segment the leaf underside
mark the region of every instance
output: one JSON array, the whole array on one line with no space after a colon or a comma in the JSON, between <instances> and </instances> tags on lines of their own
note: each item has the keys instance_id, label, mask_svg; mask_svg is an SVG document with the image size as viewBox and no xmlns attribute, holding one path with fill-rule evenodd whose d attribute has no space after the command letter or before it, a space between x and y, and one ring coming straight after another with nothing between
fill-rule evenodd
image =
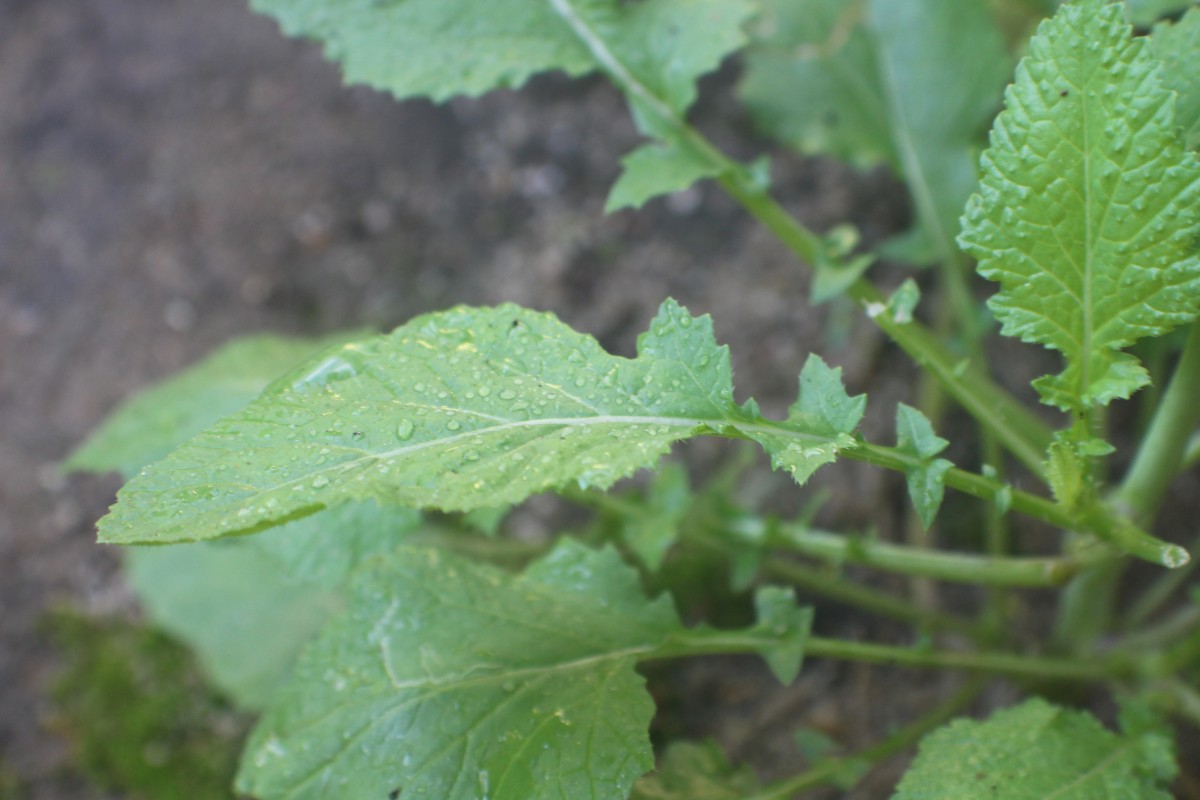
<instances>
[{"instance_id":1,"label":"leaf underside","mask_svg":"<svg viewBox=\"0 0 1200 800\"><path fill-rule=\"evenodd\" d=\"M1175 772L1169 736L1151 732L1122 736L1107 730L1088 713L1059 708L1037 698L998 713L983 723L961 718L922 739L919 754L899 785L893 800L959 800L970 797L985 797L996 800L1029 800L1033 798L1053 798L1057 800L1166 800L1171 796L1166 790Z\"/></svg>"},{"instance_id":2,"label":"leaf underside","mask_svg":"<svg viewBox=\"0 0 1200 800\"><path fill-rule=\"evenodd\" d=\"M1142 337L1159 335L1194 318L1200 301L1200 259L1194 249L1200 230L1200 167L1176 134L1174 95L1163 86L1158 65L1142 39L1131 39L1119 4L1087 0L1064 6L1055 18L1042 23L1018 69L982 160L981 190L967 205L960 242L979 262L979 273L1001 285L989 303L1006 334L1062 352L1067 369L1034 382L1044 402L1076 413L1128 396L1150 380L1137 358L1121 351Z\"/></svg>"},{"instance_id":3,"label":"leaf underside","mask_svg":"<svg viewBox=\"0 0 1200 800\"><path fill-rule=\"evenodd\" d=\"M625 92L642 133L664 140L665 145L641 148L625 162L626 171L609 202L610 209L640 204L653 195L685 188L698 178L714 175L723 167L682 139L678 124L696 98L696 80L745 43L742 26L755 9L750 0L651 0L635 3L607 0L428 0L369 2L362 0L252 0L255 9L276 16L286 33L314 38L323 42L327 57L340 63L347 82L366 84L403 98L424 96L439 101L461 94L474 96L498 88L517 88L536 73L559 70L573 77L601 70Z\"/></svg>"},{"instance_id":4,"label":"leaf underside","mask_svg":"<svg viewBox=\"0 0 1200 800\"><path fill-rule=\"evenodd\" d=\"M634 666L638 657L682 629L669 599L645 600L637 576L610 550L595 553L569 540L518 577L435 551L409 548L358 573L345 615L334 621L303 655L292 678L251 737L239 781L242 790L264 798L389 797L435 797L450 800L535 800L566 797L625 798L635 779L654 765L647 729L654 707Z\"/></svg>"},{"instance_id":5,"label":"leaf underside","mask_svg":"<svg viewBox=\"0 0 1200 800\"><path fill-rule=\"evenodd\" d=\"M393 333L330 350L278 380L245 409L227 417L127 483L112 510L99 524L101 541L117 543L187 541L255 531L353 500L456 511L504 506L571 482L603 488L641 468L651 467L674 441L711 432L753 439L800 482L855 441L849 436L861 417L864 399L847 397L838 372L812 356L801 377L801 395L785 422L769 422L734 403L728 349L716 345L708 317L695 318L669 300L640 340L637 359L608 355L593 338L572 331L552 316L509 306L487 309L461 308L417 318Z\"/></svg>"}]
</instances>

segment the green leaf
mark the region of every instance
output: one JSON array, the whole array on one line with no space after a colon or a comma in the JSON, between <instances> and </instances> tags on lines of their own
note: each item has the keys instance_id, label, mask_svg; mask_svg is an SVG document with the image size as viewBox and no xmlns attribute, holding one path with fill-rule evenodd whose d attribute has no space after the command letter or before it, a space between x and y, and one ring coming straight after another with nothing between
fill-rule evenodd
<instances>
[{"instance_id":1,"label":"green leaf","mask_svg":"<svg viewBox=\"0 0 1200 800\"><path fill-rule=\"evenodd\" d=\"M1176 23L1162 23L1154 27L1150 40L1153 55L1163 63L1162 77L1166 87L1177 92L1175 123L1183 130L1187 148L1192 149L1200 148L1200 55L1200 8L1193 7Z\"/></svg>"},{"instance_id":2,"label":"green leaf","mask_svg":"<svg viewBox=\"0 0 1200 800\"><path fill-rule=\"evenodd\" d=\"M932 524L942 501L944 493L944 475L953 465L950 461L935 457L948 446L949 442L935 434L928 418L921 411L900 402L897 408L896 424L897 428L897 450L918 458L920 463L905 468L909 493L919 517L926 529Z\"/></svg>"},{"instance_id":3,"label":"green leaf","mask_svg":"<svg viewBox=\"0 0 1200 800\"><path fill-rule=\"evenodd\" d=\"M342 592L352 570L368 556L390 552L421 522L418 513L405 509L382 509L372 503L346 505L277 528L254 537L149 548L131 548L126 551L127 577L154 622L191 646L215 684L244 708L263 709L277 690L303 646L342 605Z\"/></svg>"},{"instance_id":4,"label":"green leaf","mask_svg":"<svg viewBox=\"0 0 1200 800\"><path fill-rule=\"evenodd\" d=\"M261 392L269 382L317 352L349 338L349 333L315 340L291 339L270 335L249 336L227 344L198 364L138 395L115 411L65 463L68 470L118 471L128 478L146 465L162 458L182 442L203 430L221 417L241 408Z\"/></svg>"},{"instance_id":5,"label":"green leaf","mask_svg":"<svg viewBox=\"0 0 1200 800\"><path fill-rule=\"evenodd\" d=\"M1194 5L1194 0L1125 0L1126 16L1131 23L1141 26L1149 26L1156 22L1162 17L1185 10L1190 6Z\"/></svg>"},{"instance_id":6,"label":"green leaf","mask_svg":"<svg viewBox=\"0 0 1200 800\"><path fill-rule=\"evenodd\" d=\"M460 512L505 505L570 482L603 488L640 468L652 466L674 441L702 434L738 434L761 442L778 464L801 480L854 440L847 434L861 415L863 398L847 398L835 371L806 365L813 384L784 423L770 423L733 404L729 351L716 345L708 317L695 318L669 300L640 340L636 360L608 355L593 338L572 331L552 316L509 306L487 309L458 309L417 318L391 334L330 350L277 381L245 410L227 417L130 481L99 526L102 541L121 543L195 540L255 531L355 499Z\"/></svg>"},{"instance_id":7,"label":"green leaf","mask_svg":"<svg viewBox=\"0 0 1200 800\"><path fill-rule=\"evenodd\" d=\"M841 368L830 368L819 356L809 355L799 379L799 397L789 410L787 425L791 430L786 432L760 429L746 430L748 437L760 443L770 456L774 467L788 472L800 483L804 483L819 467L835 461L840 450L854 447L857 443L851 434L857 427L865 411L866 395L848 396L841 379ZM805 431L806 435L796 435L796 431Z\"/></svg>"},{"instance_id":8,"label":"green leaf","mask_svg":"<svg viewBox=\"0 0 1200 800\"><path fill-rule=\"evenodd\" d=\"M959 800L970 797L985 797L996 800L1029 800L1033 798L1054 798L1058 800L1101 800L1105 798L1126 798L1142 800L1169 800L1167 789L1175 771L1170 737L1159 731L1120 735L1108 731L1087 713L1055 707L1037 698L993 715L986 723L960 718L923 739L918 755L892 800Z\"/></svg>"},{"instance_id":9,"label":"green leaf","mask_svg":"<svg viewBox=\"0 0 1200 800\"><path fill-rule=\"evenodd\" d=\"M635 779L654 765L647 729L654 708L634 665L681 628L669 598L646 601L636 576L611 550L592 552L568 540L519 577L433 551L410 549L358 572L348 608L301 657L293 677L251 736L239 781L240 789L262 798L433 797L449 800L536 800L567 797L625 798Z\"/></svg>"},{"instance_id":10,"label":"green leaf","mask_svg":"<svg viewBox=\"0 0 1200 800\"><path fill-rule=\"evenodd\" d=\"M803 152L829 154L863 167L885 162L907 182L916 209L922 246L909 242L905 252L929 252L948 263L955 258L954 240L963 203L977 186L976 145L998 105L1010 66L1003 42L984 0L816 0L802 4L789 0L767 0L755 40L750 47L742 97L765 130Z\"/></svg>"},{"instance_id":11,"label":"green leaf","mask_svg":"<svg viewBox=\"0 0 1200 800\"><path fill-rule=\"evenodd\" d=\"M1160 335L1194 318L1200 301L1200 260L1193 245L1200 234L1200 165L1175 134L1173 94L1162 85L1158 66L1142 39L1131 39L1120 6L1096 0L1064 5L1056 17L1041 24L1006 96L1006 107L993 128L991 146L983 155L982 191L968 202L960 243L979 260L979 274L1000 283L1000 290L989 302L1005 334L1060 351L1067 361L1064 372L1035 381L1044 402L1076 413L1128 396L1150 380L1137 358L1121 351L1142 337Z\"/></svg>"},{"instance_id":12,"label":"green leaf","mask_svg":"<svg viewBox=\"0 0 1200 800\"><path fill-rule=\"evenodd\" d=\"M759 651L777 679L785 686L792 683L800 671L812 624L813 614L811 607L797 607L793 590L776 587L764 587L755 594L755 602L758 621L756 629L768 632L777 642Z\"/></svg>"},{"instance_id":13,"label":"green leaf","mask_svg":"<svg viewBox=\"0 0 1200 800\"><path fill-rule=\"evenodd\" d=\"M685 189L699 179L718 176L723 171L719 165L705 159L681 142L645 144L622 159L624 171L610 192L605 205L605 212L612 212L624 208L638 208L651 198Z\"/></svg>"},{"instance_id":14,"label":"green leaf","mask_svg":"<svg viewBox=\"0 0 1200 800\"><path fill-rule=\"evenodd\" d=\"M650 571L655 572L660 568L668 551L678 538L680 525L691 504L692 496L686 470L680 464L667 464L659 471L649 489L644 505L631 506L630 512L621 518L621 538L637 557Z\"/></svg>"},{"instance_id":15,"label":"green leaf","mask_svg":"<svg viewBox=\"0 0 1200 800\"><path fill-rule=\"evenodd\" d=\"M696 78L716 68L723 58L746 43L742 26L755 9L751 0L650 0L634 3L615 0L406 0L402 2L365 2L361 0L253 0L254 8L277 17L286 33L321 39L328 57L341 63L346 81L386 90L401 98L423 96L441 101L458 94L477 95L495 88L518 87L536 73L558 69L573 77L601 70L626 93L641 131L668 143L662 150L638 150L627 165L628 172L609 206L638 205L654 193L684 188L697 178L723 171L727 163L686 145L680 136L681 119L696 98Z\"/></svg>"},{"instance_id":16,"label":"green leaf","mask_svg":"<svg viewBox=\"0 0 1200 800\"><path fill-rule=\"evenodd\" d=\"M739 800L757 793L761 787L751 770L745 766L733 767L719 747L713 742L674 742L669 745L656 772L641 779L635 784L629 800Z\"/></svg>"}]
</instances>

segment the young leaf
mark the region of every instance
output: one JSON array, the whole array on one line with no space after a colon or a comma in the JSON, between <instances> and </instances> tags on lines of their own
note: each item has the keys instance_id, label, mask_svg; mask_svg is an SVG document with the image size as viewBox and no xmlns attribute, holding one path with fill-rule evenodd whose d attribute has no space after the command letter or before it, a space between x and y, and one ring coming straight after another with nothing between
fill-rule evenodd
<instances>
[{"instance_id":1,"label":"young leaf","mask_svg":"<svg viewBox=\"0 0 1200 800\"><path fill-rule=\"evenodd\" d=\"M909 493L919 517L926 529L932 524L942 501L944 493L944 474L954 465L945 459L935 457L949 445L948 441L936 435L928 418L918 410L901 402L897 408L896 422L897 430L897 449L918 459L920 463L905 469Z\"/></svg>"},{"instance_id":2,"label":"young leaf","mask_svg":"<svg viewBox=\"0 0 1200 800\"><path fill-rule=\"evenodd\" d=\"M1192 149L1200 148L1200 60L1197 56L1200 52L1200 8L1193 7L1176 23L1162 23L1155 26L1150 40L1153 53L1163 64L1163 80L1167 88L1177 91L1176 123L1183 131L1187 148Z\"/></svg>"},{"instance_id":3,"label":"young leaf","mask_svg":"<svg viewBox=\"0 0 1200 800\"><path fill-rule=\"evenodd\" d=\"M759 122L772 134L804 152L829 154L862 166L886 163L907 182L917 211L920 246L909 241L904 250L922 254L919 260L952 259L961 206L977 185L976 145L998 105L1010 64L985 0L817 0L800 4L791 0L766 0L758 39L750 47L742 96Z\"/></svg>"},{"instance_id":4,"label":"young leaf","mask_svg":"<svg viewBox=\"0 0 1200 800\"><path fill-rule=\"evenodd\" d=\"M656 476L648 491L644 504L632 507L631 511L621 519L621 538L643 564L652 572L660 569L667 552L678 537L680 524L690 505L692 498L686 470L680 464L667 464Z\"/></svg>"},{"instance_id":5,"label":"young leaf","mask_svg":"<svg viewBox=\"0 0 1200 800\"><path fill-rule=\"evenodd\" d=\"M732 766L723 752L713 741L699 742L674 742L669 745L656 772L641 779L634 785L630 800L741 800L758 792L761 787L750 768Z\"/></svg>"},{"instance_id":6,"label":"young leaf","mask_svg":"<svg viewBox=\"0 0 1200 800\"><path fill-rule=\"evenodd\" d=\"M125 554L128 579L151 619L194 649L213 682L244 708L259 710L265 707L288 673L301 648L341 606L343 589L351 571L370 555L391 552L420 521L418 513L405 509L384 509L369 503L345 505L280 527L254 537L149 548L129 548Z\"/></svg>"},{"instance_id":7,"label":"young leaf","mask_svg":"<svg viewBox=\"0 0 1200 800\"><path fill-rule=\"evenodd\" d=\"M799 673L811 629L813 614L811 607L797 607L793 590L776 587L764 587L756 593L755 600L758 622L756 627L768 632L779 641L759 652L782 685L790 685Z\"/></svg>"},{"instance_id":8,"label":"young leaf","mask_svg":"<svg viewBox=\"0 0 1200 800\"><path fill-rule=\"evenodd\" d=\"M198 364L138 395L113 413L66 462L66 469L102 472L114 470L127 477L134 475L142 467L163 457L182 442L203 430L221 417L241 408L261 392L269 382L319 351L350 338L349 333L315 340L289 339L270 335L249 336L227 344Z\"/></svg>"},{"instance_id":9,"label":"young leaf","mask_svg":"<svg viewBox=\"0 0 1200 800\"><path fill-rule=\"evenodd\" d=\"M1161 732L1111 733L1087 713L1055 707L1037 698L993 715L987 722L959 719L924 738L916 760L899 785L893 800L958 800L969 797L986 797L998 800L1022 800L1053 797L1057 800L1094 800L1098 798L1137 798L1141 800L1168 800L1171 796L1166 790L1175 772L1170 737Z\"/></svg>"},{"instance_id":10,"label":"young leaf","mask_svg":"<svg viewBox=\"0 0 1200 800\"><path fill-rule=\"evenodd\" d=\"M1200 258L1193 247L1200 230L1200 165L1175 134L1174 97L1162 84L1158 66L1142 39L1131 39L1119 5L1096 0L1068 4L1040 26L1006 96L1006 107L993 128L990 147L982 156L982 189L967 205L960 243L979 260L979 273L1000 283L1000 290L988 303L1004 326L1001 332L1063 352L1067 369L1034 382L1046 403L1077 413L1128 396L1150 380L1137 358L1121 351L1142 337L1159 335L1195 317L1200 300Z\"/></svg>"},{"instance_id":11,"label":"young leaf","mask_svg":"<svg viewBox=\"0 0 1200 800\"><path fill-rule=\"evenodd\" d=\"M799 397L791 407L786 425L792 430L787 432L761 429L746 430L747 436L762 445L770 456L774 467L789 472L798 483L803 483L820 467L836 460L839 451L855 446L856 442L851 434L857 427L865 411L866 395L848 396L841 379L841 368L830 368L819 356L809 355L799 379ZM797 431L807 432L807 436L796 436Z\"/></svg>"},{"instance_id":12,"label":"young leaf","mask_svg":"<svg viewBox=\"0 0 1200 800\"><path fill-rule=\"evenodd\" d=\"M626 94L642 132L665 141L665 146L639 150L626 164L628 172L608 206L638 205L653 194L684 188L697 178L722 172L728 165L680 138L679 122L696 98L696 78L710 71L746 41L741 27L755 9L750 0L651 0L635 3L607 0L421 0L366 3L355 0L254 0L253 6L278 18L286 33L317 38L324 43L327 56L342 63L345 80L389 91L400 98L426 96L439 101L458 94L477 95L496 88L520 86L535 73L559 69L572 77L603 70Z\"/></svg>"},{"instance_id":13,"label":"young leaf","mask_svg":"<svg viewBox=\"0 0 1200 800\"><path fill-rule=\"evenodd\" d=\"M130 481L99 526L102 541L118 543L185 541L254 531L352 500L377 499L380 503L463 511L515 503L535 493L571 482L602 488L640 468L652 466L674 441L705 433L739 434L762 443L778 464L801 480L854 441L848 434L861 415L862 398L847 398L835 372L814 361L805 370L812 383L785 423L769 423L734 405L728 350L716 345L708 317L695 318L669 300L639 340L639 356L632 360L608 355L593 338L574 332L553 317L510 306L487 309L460 309L419 317L391 334L332 350L277 381L244 410L227 417Z\"/></svg>"},{"instance_id":14,"label":"young leaf","mask_svg":"<svg viewBox=\"0 0 1200 800\"><path fill-rule=\"evenodd\" d=\"M594 552L568 540L518 578L434 551L409 549L360 571L347 609L302 656L293 675L251 737L239 781L242 790L261 798L434 797L449 800L536 800L567 797L625 798L635 779L654 765L647 729L654 707L634 664L681 628L669 598L646 601L636 576L611 550Z\"/></svg>"}]
</instances>

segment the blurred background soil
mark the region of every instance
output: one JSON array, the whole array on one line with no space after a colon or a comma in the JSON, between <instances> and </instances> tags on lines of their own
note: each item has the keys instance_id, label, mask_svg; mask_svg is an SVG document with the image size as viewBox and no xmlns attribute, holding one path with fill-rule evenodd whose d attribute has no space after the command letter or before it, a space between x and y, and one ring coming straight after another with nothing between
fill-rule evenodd
<instances>
[{"instance_id":1,"label":"blurred background soil","mask_svg":"<svg viewBox=\"0 0 1200 800\"><path fill-rule=\"evenodd\" d=\"M120 579L118 552L94 544L94 523L113 499L117 477L62 476L57 465L106 414L140 388L174 373L234 336L257 331L315 334L353 326L393 327L416 313L459 303L517 302L555 313L625 356L663 298L673 296L695 313L712 312L719 339L731 344L740 399L753 395L773 414L792 402L798 372L811 349L844 368L849 389L860 392L880 370L867 431L885 434L894 399L908 397L913 374L842 308L808 306L806 270L713 186L706 185L610 217L601 213L605 194L618 172L618 158L638 142L620 98L601 81L542 77L525 89L437 106L344 86L313 45L288 39L237 0L0 0L0 766L17 796L48 800L106 796L79 777L47 693L61 662L42 621L49 610L66 607L91 615L136 616L136 605ZM913 713L943 679L907 674L903 691L882 671L812 665L793 689L781 693L761 668L726 661L692 665L676 671L663 729L693 737L717 735L732 754L769 772L790 758L788 731L807 719L849 747L864 747ZM904 228L908 213L903 191L885 173L856 174L833 164L782 157L774 164L779 198L804 221L819 230L850 220L870 243ZM845 464L816 484L833 493L826 511L846 526L894 529L900 512L899 484L876 472ZM711 80L696 119L712 136L740 157L762 150L730 96L736 64Z\"/></svg>"}]
</instances>

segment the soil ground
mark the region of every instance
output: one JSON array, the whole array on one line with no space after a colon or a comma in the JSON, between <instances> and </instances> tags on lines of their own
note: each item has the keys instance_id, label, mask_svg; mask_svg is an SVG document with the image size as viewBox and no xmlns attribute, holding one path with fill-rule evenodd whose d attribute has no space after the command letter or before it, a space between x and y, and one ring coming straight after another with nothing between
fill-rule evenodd
<instances>
[{"instance_id":1,"label":"soil ground","mask_svg":"<svg viewBox=\"0 0 1200 800\"><path fill-rule=\"evenodd\" d=\"M601 81L544 77L523 90L436 106L345 87L314 45L282 38L273 23L248 11L243 0L0 0L0 610L0 763L18 774L32 800L101 797L71 773L69 746L51 730L47 694L57 656L38 624L47 609L66 606L92 614L136 614L135 603L121 581L118 552L95 544L93 524L113 498L116 477L61 476L56 466L104 416L131 393L182 368L236 335L264 330L312 334L354 326L392 327L416 313L459 303L515 302L550 311L626 356L663 298L671 295L695 312L712 312L720 339L732 346L739 391L777 414L793 399L797 372L812 349L845 368L849 388L861 392L871 379L875 414L866 425L883 436L894 399L909 397L913 374L873 334L807 302L806 270L714 187L703 186L616 216L602 214L603 197L618 173L618 158L638 142L619 97ZM797 760L787 733L799 723L821 727L852 750L868 746L942 688L941 678L814 664L791 690L780 693L763 670L730 660L692 664L670 675L672 709L659 725L692 737L717 735L731 754L772 775ZM870 243L904 228L908 211L903 191L888 177L784 156L774 165L779 197L805 222L820 230L850 220ZM848 526L894 530L899 522L898 484L852 464L815 484L832 495L826 512ZM753 155L762 147L730 101L717 99L699 109L699 123L737 155ZM894 767L867 784L859 797L885 796ZM829 621L851 636L857 623L834 610ZM728 97L729 73L714 83Z\"/></svg>"}]
</instances>

